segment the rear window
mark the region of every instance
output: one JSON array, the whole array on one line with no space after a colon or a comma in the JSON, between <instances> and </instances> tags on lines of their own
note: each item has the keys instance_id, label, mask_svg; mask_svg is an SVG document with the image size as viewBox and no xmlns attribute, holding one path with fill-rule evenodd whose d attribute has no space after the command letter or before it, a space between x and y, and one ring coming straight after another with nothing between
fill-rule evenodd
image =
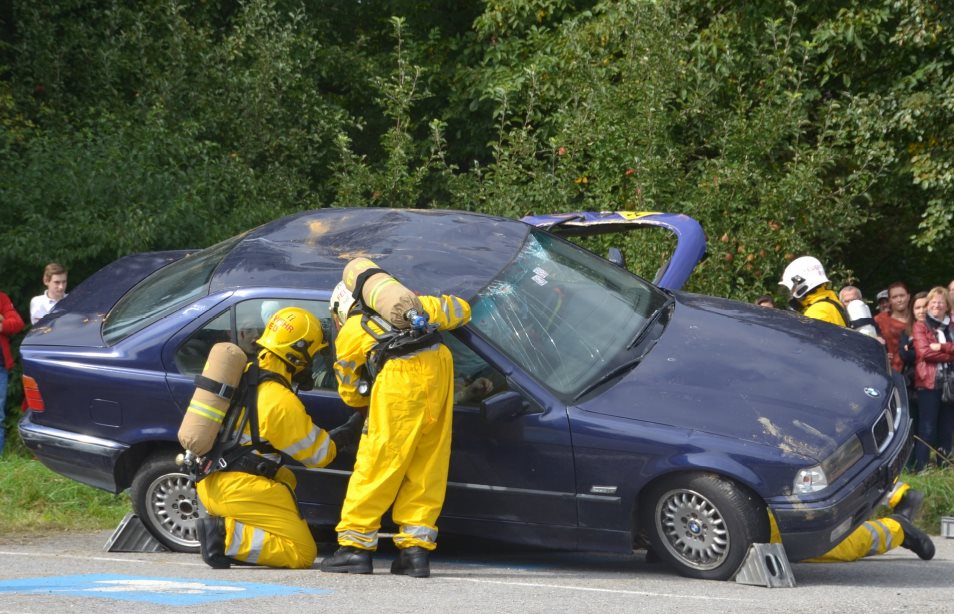
<instances>
[{"instance_id":1,"label":"rear window","mask_svg":"<svg viewBox=\"0 0 954 614\"><path fill-rule=\"evenodd\" d=\"M149 275L122 298L107 315L103 328L103 337L107 345L112 345L141 330L158 320L208 294L208 290L213 271L244 235L239 235L183 258Z\"/></svg>"}]
</instances>

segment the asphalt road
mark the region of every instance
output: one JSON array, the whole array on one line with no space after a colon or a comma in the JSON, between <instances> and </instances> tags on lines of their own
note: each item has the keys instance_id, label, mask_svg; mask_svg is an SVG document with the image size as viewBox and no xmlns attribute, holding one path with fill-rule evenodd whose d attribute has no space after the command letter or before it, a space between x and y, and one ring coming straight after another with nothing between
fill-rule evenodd
<instances>
[{"instance_id":1,"label":"asphalt road","mask_svg":"<svg viewBox=\"0 0 954 614\"><path fill-rule=\"evenodd\" d=\"M211 570L196 555L169 553L120 553L103 551L111 531L0 540L0 613L41 614L63 611L144 614L174 611L273 614L405 612L418 613L518 612L522 613L585 612L651 612L656 613L789 612L818 614L840 612L910 612L920 614L954 612L954 539L934 538L938 550L935 559L926 563L902 548L884 555L849 564L793 564L796 588L769 588L724 582L690 580L679 577L662 565L646 563L642 551L628 556L511 550L446 543L432 560L432 578L415 579L388 574L392 549L377 553L374 576L328 575L315 569L294 571L235 567L230 570Z\"/></svg>"}]
</instances>

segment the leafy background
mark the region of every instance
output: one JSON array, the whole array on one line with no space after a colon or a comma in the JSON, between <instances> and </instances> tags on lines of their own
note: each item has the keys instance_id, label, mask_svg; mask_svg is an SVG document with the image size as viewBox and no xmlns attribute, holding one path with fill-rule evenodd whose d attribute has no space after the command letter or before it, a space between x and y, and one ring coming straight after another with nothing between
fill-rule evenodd
<instances>
[{"instance_id":1,"label":"leafy background","mask_svg":"<svg viewBox=\"0 0 954 614\"><path fill-rule=\"evenodd\" d=\"M951 221L954 205L954 46L950 45L954 6L930 0L652 1L489 0L484 2L221 0L13 0L0 5L0 283L23 315L32 296L41 292L41 268L51 259L69 266L72 285L119 256L138 251L204 246L287 213L326 206L450 207L509 216L577 209L682 211L700 220L709 238L709 254L686 289L744 300L775 291L780 271L795 255L812 254L824 261L836 286L853 281L870 297L897 278L919 290L954 278ZM669 245L642 236L614 239L637 271L655 271ZM10 404L18 404L20 391L14 376Z\"/></svg>"}]
</instances>

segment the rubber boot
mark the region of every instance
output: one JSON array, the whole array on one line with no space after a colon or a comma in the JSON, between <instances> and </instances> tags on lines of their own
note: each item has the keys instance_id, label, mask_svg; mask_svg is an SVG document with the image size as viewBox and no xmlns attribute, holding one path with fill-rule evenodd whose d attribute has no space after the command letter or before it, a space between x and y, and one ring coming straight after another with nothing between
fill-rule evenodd
<instances>
[{"instance_id":1,"label":"rubber boot","mask_svg":"<svg viewBox=\"0 0 954 614\"><path fill-rule=\"evenodd\" d=\"M200 546L201 559L214 569L230 569L232 559L224 554L225 550L225 518L210 516L205 518L196 519L197 536Z\"/></svg>"},{"instance_id":2,"label":"rubber boot","mask_svg":"<svg viewBox=\"0 0 954 614\"><path fill-rule=\"evenodd\" d=\"M392 562L391 573L398 575L405 575L417 578L425 578L430 576L429 559L429 551L422 547L418 546L412 546L412 547L401 549L398 557Z\"/></svg>"},{"instance_id":3,"label":"rubber boot","mask_svg":"<svg viewBox=\"0 0 954 614\"><path fill-rule=\"evenodd\" d=\"M913 523L924 499L924 494L920 491L913 489L907 489L893 509L893 514L903 516Z\"/></svg>"},{"instance_id":4,"label":"rubber boot","mask_svg":"<svg viewBox=\"0 0 954 614\"><path fill-rule=\"evenodd\" d=\"M901 546L912 551L924 560L931 560L935 554L935 545L928 535L913 525L907 517L898 514L894 514L889 517L901 524L904 536Z\"/></svg>"},{"instance_id":5,"label":"rubber boot","mask_svg":"<svg viewBox=\"0 0 954 614\"><path fill-rule=\"evenodd\" d=\"M373 569L371 555L370 551L350 546L342 546L335 552L333 556L325 558L321 563L319 568L322 572L341 573L364 574L373 574Z\"/></svg>"}]
</instances>

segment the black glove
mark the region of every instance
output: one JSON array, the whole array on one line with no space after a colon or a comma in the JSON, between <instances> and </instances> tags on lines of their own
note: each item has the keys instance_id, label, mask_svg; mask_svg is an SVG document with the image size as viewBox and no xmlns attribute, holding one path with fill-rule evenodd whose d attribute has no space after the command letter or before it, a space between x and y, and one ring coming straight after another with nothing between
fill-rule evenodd
<instances>
[{"instance_id":1,"label":"black glove","mask_svg":"<svg viewBox=\"0 0 954 614\"><path fill-rule=\"evenodd\" d=\"M347 422L329 431L329 437L335 443L338 454L344 451L356 449L364 425L365 419L360 413L354 412Z\"/></svg>"}]
</instances>

